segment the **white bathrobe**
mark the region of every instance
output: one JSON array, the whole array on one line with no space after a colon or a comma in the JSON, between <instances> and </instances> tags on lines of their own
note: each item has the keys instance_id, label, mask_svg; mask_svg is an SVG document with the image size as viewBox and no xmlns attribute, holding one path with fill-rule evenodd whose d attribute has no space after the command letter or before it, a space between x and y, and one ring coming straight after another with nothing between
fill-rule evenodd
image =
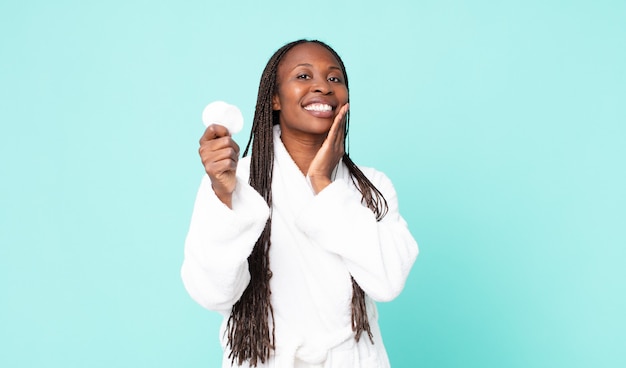
<instances>
[{"instance_id":1,"label":"white bathrobe","mask_svg":"<svg viewBox=\"0 0 626 368\"><path fill-rule=\"evenodd\" d=\"M295 368L304 367L337 368L355 367L376 368L390 367L378 325L375 301L390 301L400 293L418 252L417 245L399 212L396 194L391 182L384 174L373 169L362 167L362 171L384 196L390 210L379 223L371 210L362 204L361 195L353 183L345 164L339 163L333 183L316 195L282 143L278 124L274 129L275 156L272 187L273 202L270 256L270 265L273 275L270 281L272 306L274 312L276 349L268 361L258 367ZM233 304L239 299L250 280L247 260L270 214L269 208L261 196L248 184L250 160L246 157L240 160L237 172L237 182L232 201L232 210L223 204L213 192L208 176L204 177L199 189L185 246L185 257L181 272L184 284L190 296L205 308L221 312L224 316L220 336L224 352L222 368L231 367L224 329ZM374 344L364 332L357 344L351 326L351 308L352 286L351 275L366 293L366 303Z\"/></svg>"}]
</instances>

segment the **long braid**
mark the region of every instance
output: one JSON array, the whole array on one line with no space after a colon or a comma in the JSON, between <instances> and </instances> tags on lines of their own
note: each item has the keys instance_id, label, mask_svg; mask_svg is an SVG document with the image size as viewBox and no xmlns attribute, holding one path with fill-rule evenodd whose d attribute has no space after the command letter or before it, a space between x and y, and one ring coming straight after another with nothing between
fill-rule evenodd
<instances>
[{"instance_id":1,"label":"long braid","mask_svg":"<svg viewBox=\"0 0 626 368\"><path fill-rule=\"evenodd\" d=\"M226 328L231 361L240 365L247 360L252 368L266 361L275 347L275 327L271 302L270 280L272 275L270 268L269 254L272 217L271 213L264 229L248 259L248 264L251 280L241 297L233 306ZM272 109L272 98L277 91L277 70L282 57L293 47L302 43L313 42L323 46L337 59L344 74L346 87L348 87L347 75L343 62L337 53L327 45L319 41L298 40L283 46L271 57L263 72L260 83L251 134L243 154L244 158L252 145L249 183L266 200L271 212L272 204L271 188L274 156L273 126L278 124L278 113ZM362 200L375 214L379 222L387 213L387 203L382 195L345 153L343 159L351 175L353 181L363 196ZM358 342L364 330L373 342L365 304L365 293L352 277L353 292L352 303L352 328L355 333L355 338ZM345 138L348 132L348 121L346 121Z\"/></svg>"},{"instance_id":2,"label":"long braid","mask_svg":"<svg viewBox=\"0 0 626 368\"><path fill-rule=\"evenodd\" d=\"M269 253L271 233L271 214L248 259L248 264L251 280L238 302L234 304L227 325L228 342L231 351L229 358L240 365L247 360L252 367L267 360L275 346L275 328L273 316L273 309L270 302L271 291L269 286L271 275ZM246 157L252 144L249 184L263 197L271 210L272 206L272 197L271 188L274 156L273 127L279 121L272 107L272 97L276 91L276 77L278 65L282 57L292 46L286 45L273 55L264 70L260 82L251 135L242 156ZM271 330L269 320L271 316Z\"/></svg>"}]
</instances>

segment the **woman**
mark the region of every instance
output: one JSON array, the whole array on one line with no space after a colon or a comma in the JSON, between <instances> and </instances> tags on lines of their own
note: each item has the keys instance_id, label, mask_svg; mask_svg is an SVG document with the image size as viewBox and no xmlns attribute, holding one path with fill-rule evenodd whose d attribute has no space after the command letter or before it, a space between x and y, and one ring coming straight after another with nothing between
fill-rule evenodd
<instances>
[{"instance_id":1,"label":"woman","mask_svg":"<svg viewBox=\"0 0 626 368\"><path fill-rule=\"evenodd\" d=\"M388 367L389 363L378 326L375 301L389 301L400 293L418 252L417 246L398 210L395 190L386 175L371 168L357 167L344 151L348 127L349 92L345 67L337 53L323 42L300 40L285 45L270 58L261 78L251 136L240 162L238 146L223 126L209 125L200 141L200 154L206 173L198 193L186 242L182 278L189 293L200 305L224 314L221 336L224 352L223 367Z\"/></svg>"}]
</instances>

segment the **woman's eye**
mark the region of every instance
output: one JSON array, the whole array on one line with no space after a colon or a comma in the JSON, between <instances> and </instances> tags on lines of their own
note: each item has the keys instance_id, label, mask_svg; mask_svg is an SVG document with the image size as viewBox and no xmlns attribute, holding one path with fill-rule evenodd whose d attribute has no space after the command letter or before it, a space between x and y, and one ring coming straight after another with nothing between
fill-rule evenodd
<instances>
[{"instance_id":1,"label":"woman's eye","mask_svg":"<svg viewBox=\"0 0 626 368\"><path fill-rule=\"evenodd\" d=\"M337 77L329 77L328 80L332 82L335 82L340 83L341 81L341 79Z\"/></svg>"},{"instance_id":2,"label":"woman's eye","mask_svg":"<svg viewBox=\"0 0 626 368\"><path fill-rule=\"evenodd\" d=\"M301 79L308 79L310 78L308 74L300 74L296 76L298 77L296 78Z\"/></svg>"}]
</instances>

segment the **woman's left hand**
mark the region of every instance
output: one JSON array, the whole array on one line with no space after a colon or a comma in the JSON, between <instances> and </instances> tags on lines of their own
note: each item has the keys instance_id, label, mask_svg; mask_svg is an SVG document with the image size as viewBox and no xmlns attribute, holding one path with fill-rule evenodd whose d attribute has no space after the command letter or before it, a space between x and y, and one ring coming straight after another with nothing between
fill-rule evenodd
<instances>
[{"instance_id":1,"label":"woman's left hand","mask_svg":"<svg viewBox=\"0 0 626 368\"><path fill-rule=\"evenodd\" d=\"M329 132L324 142L311 163L308 170L307 175L315 193L317 194L332 182L331 177L333 171L343 156L345 151L344 142L346 115L349 109L349 103L345 103L340 109L334 120Z\"/></svg>"}]
</instances>

